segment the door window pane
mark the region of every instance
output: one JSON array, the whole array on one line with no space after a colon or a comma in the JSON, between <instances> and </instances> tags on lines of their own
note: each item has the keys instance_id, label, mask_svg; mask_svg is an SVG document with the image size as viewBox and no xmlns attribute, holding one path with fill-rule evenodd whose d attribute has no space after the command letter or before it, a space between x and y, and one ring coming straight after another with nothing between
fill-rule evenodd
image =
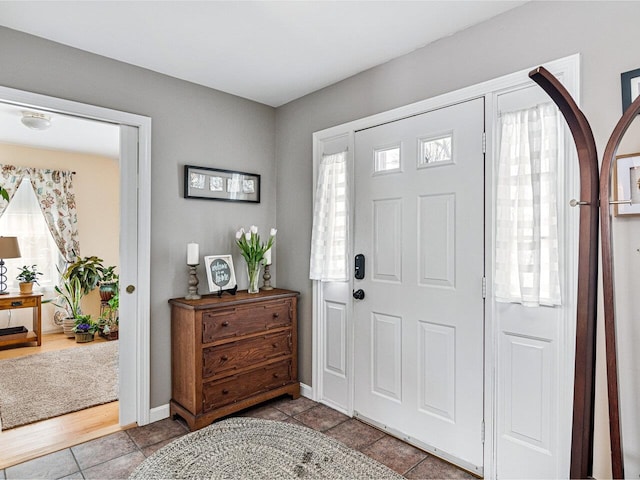
<instances>
[{"instance_id":1,"label":"door window pane","mask_svg":"<svg viewBox=\"0 0 640 480\"><path fill-rule=\"evenodd\" d=\"M374 172L381 172L400 171L400 164L401 158L400 145L382 148L374 150Z\"/></svg>"},{"instance_id":2,"label":"door window pane","mask_svg":"<svg viewBox=\"0 0 640 480\"><path fill-rule=\"evenodd\" d=\"M420 155L418 161L418 167L423 167L435 164L452 162L452 136L450 133L449 135L427 139L420 139L419 148Z\"/></svg>"}]
</instances>

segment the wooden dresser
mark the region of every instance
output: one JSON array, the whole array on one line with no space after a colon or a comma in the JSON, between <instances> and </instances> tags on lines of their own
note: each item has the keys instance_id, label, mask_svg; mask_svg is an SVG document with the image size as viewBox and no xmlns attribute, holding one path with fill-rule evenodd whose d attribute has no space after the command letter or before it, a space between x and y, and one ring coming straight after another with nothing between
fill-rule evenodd
<instances>
[{"instance_id":1,"label":"wooden dresser","mask_svg":"<svg viewBox=\"0 0 640 480\"><path fill-rule=\"evenodd\" d=\"M206 295L197 300L171 299L172 398L170 404L170 416L178 415L186 420L191 430L202 428L219 418L287 393L296 399L301 395L297 374L297 292L281 289L274 289L253 294L239 290L236 295Z\"/></svg>"}]
</instances>

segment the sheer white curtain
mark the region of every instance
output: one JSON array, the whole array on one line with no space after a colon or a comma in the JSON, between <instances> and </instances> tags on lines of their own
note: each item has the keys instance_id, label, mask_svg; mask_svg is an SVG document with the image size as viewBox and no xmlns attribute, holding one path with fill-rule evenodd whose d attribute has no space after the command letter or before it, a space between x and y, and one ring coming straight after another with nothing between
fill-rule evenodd
<instances>
[{"instance_id":1,"label":"sheer white curtain","mask_svg":"<svg viewBox=\"0 0 640 480\"><path fill-rule=\"evenodd\" d=\"M39 285L46 291L52 290L59 280L56 266L63 268L64 261L54 241L40 209L32 187L28 179L24 178L13 192L11 200L0 220L0 233L6 235L17 236L22 256L18 258L5 260L8 270L8 284L10 288L18 289L18 281L14 279L22 265L37 265L38 270L44 274L38 278Z\"/></svg>"},{"instance_id":2,"label":"sheer white curtain","mask_svg":"<svg viewBox=\"0 0 640 480\"><path fill-rule=\"evenodd\" d=\"M557 205L558 177L558 163L563 162L559 116L554 104L545 104L524 110L502 114L500 124L500 144L497 187L495 296L497 301L521 303L526 306L561 305L559 265Z\"/></svg>"},{"instance_id":3,"label":"sheer white curtain","mask_svg":"<svg viewBox=\"0 0 640 480\"><path fill-rule=\"evenodd\" d=\"M310 279L324 281L346 281L348 277L347 250L348 243L348 187L346 151L335 154L323 155L319 168L314 208L310 266Z\"/></svg>"}]
</instances>

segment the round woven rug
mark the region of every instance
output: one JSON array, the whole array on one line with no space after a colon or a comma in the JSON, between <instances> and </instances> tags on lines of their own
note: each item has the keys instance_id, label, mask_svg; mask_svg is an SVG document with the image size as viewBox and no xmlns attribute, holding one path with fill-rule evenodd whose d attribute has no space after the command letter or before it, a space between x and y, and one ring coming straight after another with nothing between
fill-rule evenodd
<instances>
[{"instance_id":1,"label":"round woven rug","mask_svg":"<svg viewBox=\"0 0 640 480\"><path fill-rule=\"evenodd\" d=\"M403 479L400 475L372 459L319 432L298 425L268 420L241 417L227 419L186 435L160 449L139 465L129 478L134 479L246 479L250 480L281 479Z\"/></svg>"}]
</instances>

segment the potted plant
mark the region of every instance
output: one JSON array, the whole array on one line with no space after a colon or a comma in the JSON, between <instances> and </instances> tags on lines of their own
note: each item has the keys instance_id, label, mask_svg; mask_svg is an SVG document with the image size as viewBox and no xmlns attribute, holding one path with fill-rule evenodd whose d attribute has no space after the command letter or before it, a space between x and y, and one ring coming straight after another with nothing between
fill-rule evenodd
<instances>
[{"instance_id":1,"label":"potted plant","mask_svg":"<svg viewBox=\"0 0 640 480\"><path fill-rule=\"evenodd\" d=\"M72 329L75 335L76 343L84 343L89 342L94 340L95 333L98 329L98 325L92 320L90 315L81 315L76 318L74 327Z\"/></svg>"},{"instance_id":2,"label":"potted plant","mask_svg":"<svg viewBox=\"0 0 640 480\"><path fill-rule=\"evenodd\" d=\"M56 306L65 310L67 316L62 321L63 332L70 338L74 337L73 328L75 324L75 319L81 315L81 300L84 295L81 283L78 277L66 277L63 275L59 286L55 286L55 291L58 295L57 299L53 302Z\"/></svg>"},{"instance_id":3,"label":"potted plant","mask_svg":"<svg viewBox=\"0 0 640 480\"><path fill-rule=\"evenodd\" d=\"M86 257L78 258L75 262L70 265L62 276L62 280L76 278L79 280L82 289L83 295L86 295L96 288L102 278L103 272L106 269L102 263L102 259L96 256Z\"/></svg>"},{"instance_id":4,"label":"potted plant","mask_svg":"<svg viewBox=\"0 0 640 480\"><path fill-rule=\"evenodd\" d=\"M103 268L101 272L101 279L99 283L99 287L100 297L102 302L107 302L113 297L119 286L118 282L119 276L115 272L115 266L109 266Z\"/></svg>"},{"instance_id":5,"label":"potted plant","mask_svg":"<svg viewBox=\"0 0 640 480\"><path fill-rule=\"evenodd\" d=\"M16 278L19 282L20 292L23 294L28 294L32 293L34 283L39 284L37 277L43 274L37 270L37 265L28 266L26 265L20 268L20 272Z\"/></svg>"}]
</instances>

